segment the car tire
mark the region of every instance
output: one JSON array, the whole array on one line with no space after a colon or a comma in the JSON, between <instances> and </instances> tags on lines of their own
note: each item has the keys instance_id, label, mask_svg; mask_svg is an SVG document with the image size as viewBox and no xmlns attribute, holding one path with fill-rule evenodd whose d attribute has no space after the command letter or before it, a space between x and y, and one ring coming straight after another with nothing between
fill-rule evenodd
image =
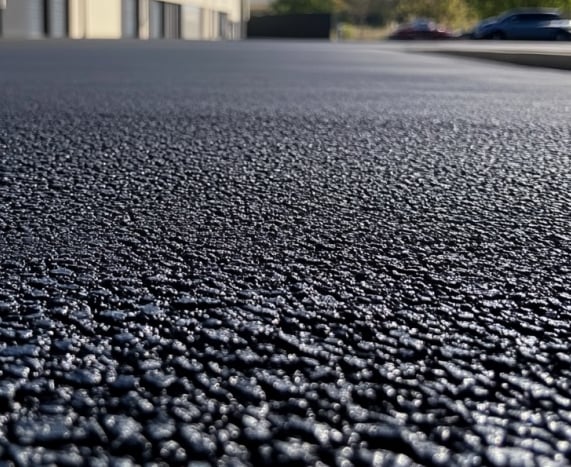
<instances>
[{"instance_id":1,"label":"car tire","mask_svg":"<svg viewBox=\"0 0 571 467\"><path fill-rule=\"evenodd\" d=\"M497 31L493 33L490 36L492 40L502 40L506 39L505 35L504 33L500 31Z\"/></svg>"},{"instance_id":2,"label":"car tire","mask_svg":"<svg viewBox=\"0 0 571 467\"><path fill-rule=\"evenodd\" d=\"M559 31L555 34L554 39L556 41L569 41L571 38L571 34L569 34L564 31Z\"/></svg>"}]
</instances>

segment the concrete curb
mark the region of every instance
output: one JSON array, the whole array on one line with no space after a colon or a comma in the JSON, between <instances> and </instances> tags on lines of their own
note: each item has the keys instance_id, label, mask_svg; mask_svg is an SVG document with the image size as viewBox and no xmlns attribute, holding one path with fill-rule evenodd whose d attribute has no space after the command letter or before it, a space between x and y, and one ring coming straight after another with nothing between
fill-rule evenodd
<instances>
[{"instance_id":1,"label":"concrete curb","mask_svg":"<svg viewBox=\"0 0 571 467\"><path fill-rule=\"evenodd\" d=\"M423 52L461 57L479 59L526 66L548 68L564 70L571 70L571 54L532 52L494 51L470 50L426 50Z\"/></svg>"}]
</instances>

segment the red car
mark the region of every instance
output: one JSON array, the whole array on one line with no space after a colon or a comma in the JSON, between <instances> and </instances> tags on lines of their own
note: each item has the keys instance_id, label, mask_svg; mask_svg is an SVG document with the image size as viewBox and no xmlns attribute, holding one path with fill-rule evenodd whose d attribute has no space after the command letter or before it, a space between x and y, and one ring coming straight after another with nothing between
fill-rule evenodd
<instances>
[{"instance_id":1,"label":"red car","mask_svg":"<svg viewBox=\"0 0 571 467\"><path fill-rule=\"evenodd\" d=\"M451 39L456 36L450 31L444 28L440 27L434 22L430 20L418 20L413 22L401 25L389 38L395 40L428 40Z\"/></svg>"}]
</instances>

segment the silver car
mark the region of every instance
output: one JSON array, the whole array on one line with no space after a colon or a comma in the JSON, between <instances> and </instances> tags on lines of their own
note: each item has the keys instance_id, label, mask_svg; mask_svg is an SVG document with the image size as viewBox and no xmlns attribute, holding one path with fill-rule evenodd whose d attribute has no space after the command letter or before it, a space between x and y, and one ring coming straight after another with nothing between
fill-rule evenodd
<instances>
[{"instance_id":1,"label":"silver car","mask_svg":"<svg viewBox=\"0 0 571 467\"><path fill-rule=\"evenodd\" d=\"M476 28L473 33L473 38L478 39L485 39L534 40L571 40L571 21L563 19L557 10L535 9L524 9L520 10L511 10L497 17L489 18L481 22Z\"/></svg>"}]
</instances>

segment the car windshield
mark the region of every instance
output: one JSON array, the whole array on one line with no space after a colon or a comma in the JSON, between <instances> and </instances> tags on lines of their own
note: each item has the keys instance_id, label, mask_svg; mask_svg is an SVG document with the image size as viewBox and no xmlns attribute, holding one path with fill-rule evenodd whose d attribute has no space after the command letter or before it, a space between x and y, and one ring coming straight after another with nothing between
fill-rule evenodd
<instances>
[{"instance_id":1,"label":"car windshield","mask_svg":"<svg viewBox=\"0 0 571 467\"><path fill-rule=\"evenodd\" d=\"M428 31L434 28L434 24L432 21L424 20L420 20L416 21L411 24L412 28L418 31Z\"/></svg>"},{"instance_id":2,"label":"car windshield","mask_svg":"<svg viewBox=\"0 0 571 467\"><path fill-rule=\"evenodd\" d=\"M527 14L525 15L519 15L519 19L520 21L531 22L537 22L548 21L556 19L557 17L556 15L548 14Z\"/></svg>"},{"instance_id":3,"label":"car windshield","mask_svg":"<svg viewBox=\"0 0 571 467\"><path fill-rule=\"evenodd\" d=\"M507 13L498 17L498 22L534 22L551 21L560 19L560 15L556 13L533 13Z\"/></svg>"}]
</instances>

